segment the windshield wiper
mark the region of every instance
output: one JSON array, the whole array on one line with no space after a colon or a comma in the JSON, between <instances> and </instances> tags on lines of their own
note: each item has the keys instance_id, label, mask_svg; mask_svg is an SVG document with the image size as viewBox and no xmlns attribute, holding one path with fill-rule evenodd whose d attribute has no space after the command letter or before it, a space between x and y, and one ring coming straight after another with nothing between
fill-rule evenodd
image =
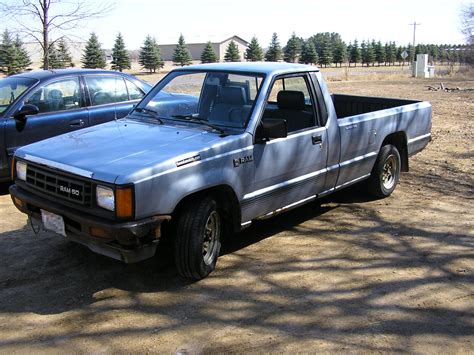
<instances>
[{"instance_id":1,"label":"windshield wiper","mask_svg":"<svg viewBox=\"0 0 474 355\"><path fill-rule=\"evenodd\" d=\"M162 124L164 124L164 122L160 116L159 116L158 112L152 109L140 107L138 107L134 109L134 111L146 113L150 114L155 118Z\"/></svg>"},{"instance_id":2,"label":"windshield wiper","mask_svg":"<svg viewBox=\"0 0 474 355\"><path fill-rule=\"evenodd\" d=\"M221 134L225 134L225 131L221 128L215 125L208 122L207 119L197 116L193 114L188 114L190 115L173 115L170 117L187 120L192 122L201 123L221 133Z\"/></svg>"}]
</instances>

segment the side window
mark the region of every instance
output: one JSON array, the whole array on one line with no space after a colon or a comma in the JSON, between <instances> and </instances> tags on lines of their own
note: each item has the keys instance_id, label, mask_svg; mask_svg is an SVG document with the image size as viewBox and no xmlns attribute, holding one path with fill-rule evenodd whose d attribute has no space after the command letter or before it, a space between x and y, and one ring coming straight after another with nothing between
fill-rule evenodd
<instances>
[{"instance_id":1,"label":"side window","mask_svg":"<svg viewBox=\"0 0 474 355\"><path fill-rule=\"evenodd\" d=\"M92 106L102 105L112 103L126 101L129 99L127 89L124 81L121 77L109 76L86 76L85 79L87 85Z\"/></svg>"},{"instance_id":2,"label":"side window","mask_svg":"<svg viewBox=\"0 0 474 355\"><path fill-rule=\"evenodd\" d=\"M67 78L69 79L60 80L46 85L36 90L24 103L36 105L38 107L40 113L44 113L58 111L80 108L80 87L78 78Z\"/></svg>"},{"instance_id":3,"label":"side window","mask_svg":"<svg viewBox=\"0 0 474 355\"><path fill-rule=\"evenodd\" d=\"M316 121L313 108L313 103L306 76L292 76L275 80L266 104L263 119L285 119L287 122L288 133L298 131L316 126Z\"/></svg>"},{"instance_id":4,"label":"side window","mask_svg":"<svg viewBox=\"0 0 474 355\"><path fill-rule=\"evenodd\" d=\"M126 84L127 86L130 99L131 100L142 99L144 96L145 95L143 91L136 86L138 85L136 85L130 81L125 79Z\"/></svg>"}]
</instances>

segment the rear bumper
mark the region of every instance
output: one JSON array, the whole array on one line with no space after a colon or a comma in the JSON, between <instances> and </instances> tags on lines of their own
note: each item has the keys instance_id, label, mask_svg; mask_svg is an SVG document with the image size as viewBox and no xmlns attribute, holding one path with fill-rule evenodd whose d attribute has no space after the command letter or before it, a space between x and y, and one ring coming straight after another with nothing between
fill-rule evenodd
<instances>
[{"instance_id":1,"label":"rear bumper","mask_svg":"<svg viewBox=\"0 0 474 355\"><path fill-rule=\"evenodd\" d=\"M90 215L83 215L79 212L38 197L14 185L9 189L13 202L18 209L41 224L41 209L54 213L63 217L67 239L77 242L86 246L94 252L120 260L127 263L134 263L152 257L155 253L160 236L160 229L161 223L172 218L168 215L161 215L135 221L125 222L105 221L100 218ZM91 235L91 228L102 232L100 237Z\"/></svg>"}]
</instances>

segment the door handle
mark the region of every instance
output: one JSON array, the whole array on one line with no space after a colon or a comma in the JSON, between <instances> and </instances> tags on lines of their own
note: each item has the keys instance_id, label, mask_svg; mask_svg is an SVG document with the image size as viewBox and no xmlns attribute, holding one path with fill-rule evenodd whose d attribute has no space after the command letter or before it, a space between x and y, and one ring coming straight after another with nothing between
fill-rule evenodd
<instances>
[{"instance_id":1,"label":"door handle","mask_svg":"<svg viewBox=\"0 0 474 355\"><path fill-rule=\"evenodd\" d=\"M322 136L320 135L315 135L311 137L312 139L312 144L314 145L318 144L322 144Z\"/></svg>"},{"instance_id":2,"label":"door handle","mask_svg":"<svg viewBox=\"0 0 474 355\"><path fill-rule=\"evenodd\" d=\"M71 121L69 125L71 126L69 127L83 127L85 123L84 120L80 119L79 120L73 121Z\"/></svg>"}]
</instances>

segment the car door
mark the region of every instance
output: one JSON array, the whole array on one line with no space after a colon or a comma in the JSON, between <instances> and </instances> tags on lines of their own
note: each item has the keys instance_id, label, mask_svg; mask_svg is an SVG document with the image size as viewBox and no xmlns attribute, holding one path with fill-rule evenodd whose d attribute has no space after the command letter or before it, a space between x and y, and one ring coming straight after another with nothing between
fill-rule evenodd
<instances>
[{"instance_id":1,"label":"car door","mask_svg":"<svg viewBox=\"0 0 474 355\"><path fill-rule=\"evenodd\" d=\"M288 76L278 77L274 82L261 120L272 119L283 119L287 120L288 134L286 138L281 138L255 144L253 148L254 178L252 191L244 195L242 204L243 208L243 220L247 221L284 207L313 198L324 188L328 149L326 128L320 122L314 94L306 73Z\"/></svg>"},{"instance_id":2,"label":"car door","mask_svg":"<svg viewBox=\"0 0 474 355\"><path fill-rule=\"evenodd\" d=\"M24 103L38 106L39 114L27 116L23 123L11 117L6 120L5 133L5 138L7 154L11 157L16 149L22 146L51 137L86 127L88 124L88 112L83 99L84 95L78 75L52 80L38 87L25 97Z\"/></svg>"},{"instance_id":3,"label":"car door","mask_svg":"<svg viewBox=\"0 0 474 355\"><path fill-rule=\"evenodd\" d=\"M125 117L132 109L134 104L138 102L145 94L134 84L118 75L89 75L84 77L88 93L89 113L90 124L93 125L99 124L113 120L113 119Z\"/></svg>"}]
</instances>

